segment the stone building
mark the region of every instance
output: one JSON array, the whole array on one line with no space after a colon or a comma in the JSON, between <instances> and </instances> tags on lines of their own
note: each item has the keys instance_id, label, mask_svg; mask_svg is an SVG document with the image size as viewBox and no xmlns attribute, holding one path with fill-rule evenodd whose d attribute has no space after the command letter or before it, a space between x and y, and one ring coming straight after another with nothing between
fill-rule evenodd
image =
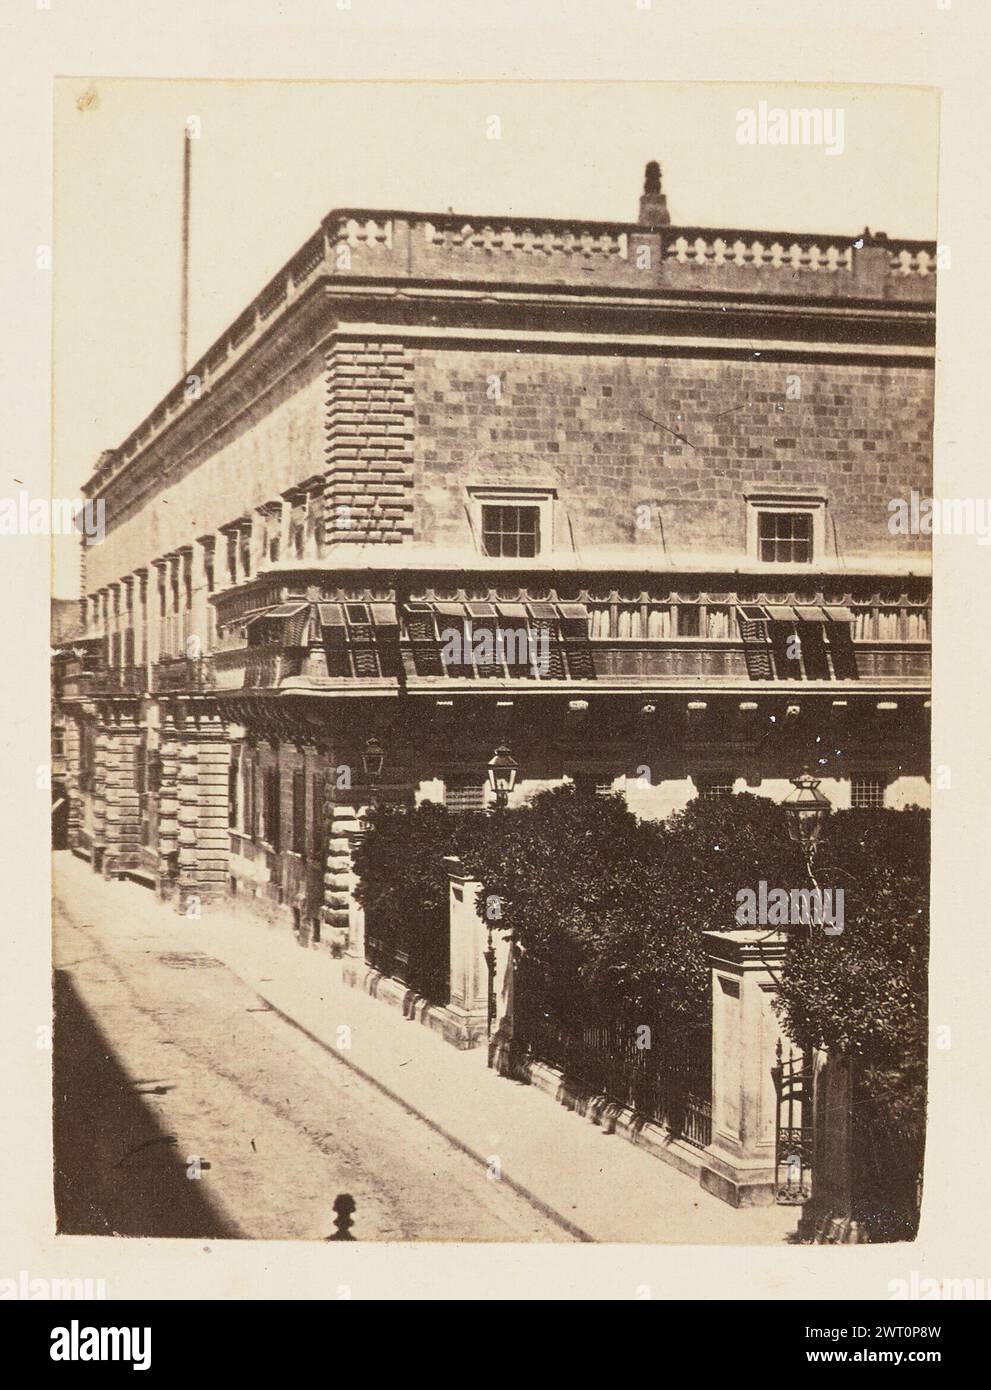
<instances>
[{"instance_id":1,"label":"stone building","mask_svg":"<svg viewBox=\"0 0 991 1390\"><path fill-rule=\"evenodd\" d=\"M82 628L58 681L72 845L104 873L142 876L186 910L233 894L312 940L339 941L349 922L350 836L369 801L437 799L462 812L487 804L486 763L506 743L521 768L514 800L569 777L589 791L613 787L644 817L744 789L780 798L807 761L835 806L927 804L930 654L929 538L890 534L888 501L930 492L936 247L865 232L855 236L671 226L656 167L650 165L638 220L623 224L344 208L335 211L126 440L102 455L84 494L106 502L106 540L85 550Z\"/></svg>"}]
</instances>

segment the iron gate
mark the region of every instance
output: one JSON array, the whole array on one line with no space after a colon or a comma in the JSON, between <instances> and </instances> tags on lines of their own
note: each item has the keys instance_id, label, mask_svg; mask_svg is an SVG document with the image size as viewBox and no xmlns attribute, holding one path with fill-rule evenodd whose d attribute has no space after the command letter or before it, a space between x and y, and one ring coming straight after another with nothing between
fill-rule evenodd
<instances>
[{"instance_id":1,"label":"iron gate","mask_svg":"<svg viewBox=\"0 0 991 1390\"><path fill-rule=\"evenodd\" d=\"M804 1204L811 1194L814 1134L812 1121L814 1080L811 1049L801 1050L788 1043L786 1056L780 1037L776 1046L776 1064L773 1069L776 1097L775 1157L775 1199L778 1204L791 1205Z\"/></svg>"}]
</instances>

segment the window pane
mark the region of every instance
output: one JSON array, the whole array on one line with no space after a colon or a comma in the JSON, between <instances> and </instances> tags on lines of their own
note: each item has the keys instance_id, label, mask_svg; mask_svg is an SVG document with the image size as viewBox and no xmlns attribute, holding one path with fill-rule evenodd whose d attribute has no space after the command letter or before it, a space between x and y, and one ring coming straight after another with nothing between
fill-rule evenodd
<instances>
[{"instance_id":1,"label":"window pane","mask_svg":"<svg viewBox=\"0 0 991 1390\"><path fill-rule=\"evenodd\" d=\"M858 776L851 779L851 802L853 807L859 809L880 808L884 807L884 783L881 778L874 776Z\"/></svg>"},{"instance_id":2,"label":"window pane","mask_svg":"<svg viewBox=\"0 0 991 1390\"><path fill-rule=\"evenodd\" d=\"M813 518L810 512L760 512L758 516L758 549L760 561L767 563L810 563L813 557Z\"/></svg>"},{"instance_id":3,"label":"window pane","mask_svg":"<svg viewBox=\"0 0 991 1390\"><path fill-rule=\"evenodd\" d=\"M725 799L733 795L733 784L731 780L718 780L711 778L701 778L697 784L698 796L703 800L720 800Z\"/></svg>"},{"instance_id":4,"label":"window pane","mask_svg":"<svg viewBox=\"0 0 991 1390\"><path fill-rule=\"evenodd\" d=\"M483 549L487 555L515 558L521 557L526 558L534 557L539 551L539 509L535 507L523 507L507 505L483 505L482 510L482 529Z\"/></svg>"},{"instance_id":5,"label":"window pane","mask_svg":"<svg viewBox=\"0 0 991 1390\"><path fill-rule=\"evenodd\" d=\"M444 803L447 809L455 813L476 812L485 810L485 796L486 782L453 777L445 782L444 795Z\"/></svg>"}]
</instances>

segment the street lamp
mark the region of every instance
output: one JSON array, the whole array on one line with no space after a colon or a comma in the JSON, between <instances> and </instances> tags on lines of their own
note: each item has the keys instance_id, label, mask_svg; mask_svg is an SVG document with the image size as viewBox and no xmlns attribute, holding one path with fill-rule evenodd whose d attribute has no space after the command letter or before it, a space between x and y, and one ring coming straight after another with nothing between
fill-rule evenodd
<instances>
[{"instance_id":1,"label":"street lamp","mask_svg":"<svg viewBox=\"0 0 991 1390\"><path fill-rule=\"evenodd\" d=\"M363 833L368 830L370 823L369 814L378 804L377 784L384 765L384 751L377 737L373 735L367 739L362 751L362 761L366 782L369 788L366 794L368 799L365 805L361 807L358 816L359 833Z\"/></svg>"},{"instance_id":2,"label":"street lamp","mask_svg":"<svg viewBox=\"0 0 991 1390\"><path fill-rule=\"evenodd\" d=\"M826 797L818 792L820 781L806 769L797 778L790 779L796 790L787 797L783 804L790 837L801 846L807 860L811 859L826 817L831 809L831 804Z\"/></svg>"},{"instance_id":3,"label":"street lamp","mask_svg":"<svg viewBox=\"0 0 991 1390\"><path fill-rule=\"evenodd\" d=\"M489 784L495 794L497 811L505 808L510 794L516 783L519 768L507 745L500 745L486 766ZM484 955L488 973L487 1014L488 1064L492 1065L495 1020L496 1014L496 956L493 935L493 924L490 914L486 912L487 945Z\"/></svg>"},{"instance_id":4,"label":"street lamp","mask_svg":"<svg viewBox=\"0 0 991 1390\"><path fill-rule=\"evenodd\" d=\"M384 751L377 737L372 735L367 740L362 753L362 760L365 773L370 781L376 781L381 774L384 763Z\"/></svg>"},{"instance_id":5,"label":"street lamp","mask_svg":"<svg viewBox=\"0 0 991 1390\"><path fill-rule=\"evenodd\" d=\"M776 1065L772 1070L777 1096L775 1159L776 1200L782 1204L800 1203L809 1196L810 1190L806 1180L806 1163L809 1157L809 1144L807 1140L806 1105L810 1105L813 1047L809 1042L803 1043L796 1060L790 1046L788 1062L784 1061L780 1036L776 1046ZM820 781L806 767L798 777L791 779L794 790L783 803L790 838L802 849L808 876L815 888L819 906L819 922L824 920L823 894L813 868L813 857L825 820L831 809L830 801L819 792ZM787 1165L787 1179L782 1185L779 1178L782 1161ZM814 908L809 915L810 940L815 913ZM775 981L779 991L781 981Z\"/></svg>"},{"instance_id":6,"label":"street lamp","mask_svg":"<svg viewBox=\"0 0 991 1390\"><path fill-rule=\"evenodd\" d=\"M501 744L487 764L488 782L495 794L497 808L504 808L507 804L509 795L515 786L519 768L508 747Z\"/></svg>"}]
</instances>

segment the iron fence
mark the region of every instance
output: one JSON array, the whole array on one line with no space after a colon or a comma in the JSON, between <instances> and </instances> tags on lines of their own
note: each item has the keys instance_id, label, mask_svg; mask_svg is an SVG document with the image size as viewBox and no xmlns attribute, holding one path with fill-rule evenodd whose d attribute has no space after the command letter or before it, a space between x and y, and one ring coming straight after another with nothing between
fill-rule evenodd
<instances>
[{"instance_id":1,"label":"iron fence","mask_svg":"<svg viewBox=\"0 0 991 1390\"><path fill-rule=\"evenodd\" d=\"M446 912L435 920L425 914L413 924L404 922L396 924L366 906L365 959L372 968L399 981L434 1004L445 1005L450 1001L450 954L449 925Z\"/></svg>"},{"instance_id":2,"label":"iron fence","mask_svg":"<svg viewBox=\"0 0 991 1390\"><path fill-rule=\"evenodd\" d=\"M711 1026L671 1025L663 1029L647 1020L612 1020L566 1017L545 1002L528 998L525 988L517 988L514 1039L519 1060L539 1060L560 1070L568 1084L587 1095L601 1095L635 1113L638 1118L665 1128L671 1135L703 1149L711 1143L712 1113Z\"/></svg>"}]
</instances>

